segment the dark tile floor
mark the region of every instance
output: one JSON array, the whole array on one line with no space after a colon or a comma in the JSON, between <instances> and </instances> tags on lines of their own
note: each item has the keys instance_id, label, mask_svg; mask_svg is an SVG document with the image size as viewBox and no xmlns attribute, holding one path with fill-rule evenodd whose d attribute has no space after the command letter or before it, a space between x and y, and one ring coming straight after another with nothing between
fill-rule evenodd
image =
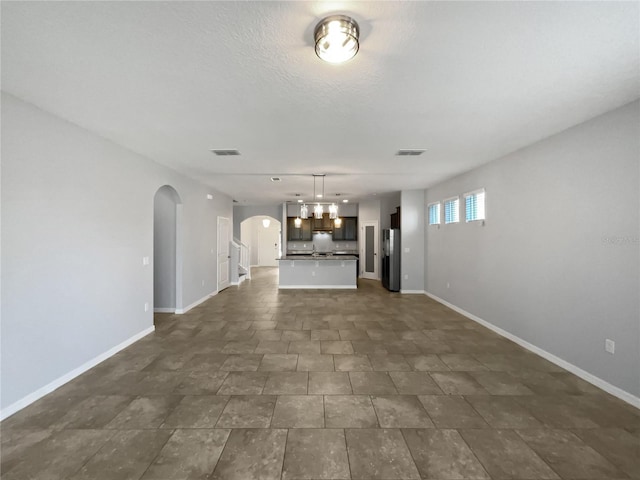
<instances>
[{"instance_id":1,"label":"dark tile floor","mask_svg":"<svg viewBox=\"0 0 640 480\"><path fill-rule=\"evenodd\" d=\"M166 480L193 479L488 479L640 479L640 412L553 365L424 296L389 294L378 282L360 281L358 291L277 291L276 269L254 269L254 279L226 290L183 316L157 315L155 332L2 423L2 480L47 479L159 479Z\"/></svg>"}]
</instances>

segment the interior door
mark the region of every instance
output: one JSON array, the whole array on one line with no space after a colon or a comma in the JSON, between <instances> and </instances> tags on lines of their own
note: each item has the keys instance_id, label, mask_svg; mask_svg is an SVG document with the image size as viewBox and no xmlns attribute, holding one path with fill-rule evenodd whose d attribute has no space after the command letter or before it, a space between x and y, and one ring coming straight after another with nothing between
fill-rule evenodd
<instances>
[{"instance_id":1,"label":"interior door","mask_svg":"<svg viewBox=\"0 0 640 480\"><path fill-rule=\"evenodd\" d=\"M379 256L378 252L379 248L378 225L377 221L361 222L361 229L360 265L360 277L370 279L379 279Z\"/></svg>"},{"instance_id":2,"label":"interior door","mask_svg":"<svg viewBox=\"0 0 640 480\"><path fill-rule=\"evenodd\" d=\"M217 279L217 290L221 291L229 286L230 262L230 220L227 218L218 216L217 219L217 262L218 266Z\"/></svg>"},{"instance_id":3,"label":"interior door","mask_svg":"<svg viewBox=\"0 0 640 480\"><path fill-rule=\"evenodd\" d=\"M272 221L268 228L259 227L259 239L258 262L259 266L277 266L278 264L276 258L279 258L280 230L279 222Z\"/></svg>"}]
</instances>

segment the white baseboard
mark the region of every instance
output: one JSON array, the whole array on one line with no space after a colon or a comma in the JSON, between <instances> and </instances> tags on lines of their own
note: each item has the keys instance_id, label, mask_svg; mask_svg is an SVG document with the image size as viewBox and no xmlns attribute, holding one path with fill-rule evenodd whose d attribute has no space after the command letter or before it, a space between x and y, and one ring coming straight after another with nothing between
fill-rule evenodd
<instances>
[{"instance_id":1,"label":"white baseboard","mask_svg":"<svg viewBox=\"0 0 640 480\"><path fill-rule=\"evenodd\" d=\"M542 349L501 328L494 325L430 293L425 291L425 295L446 306L472 320L488 328L498 334L512 341L526 349L542 357L576 375L586 381L637 408L640 408L640 398L620 388L615 386L596 376Z\"/></svg>"},{"instance_id":2,"label":"white baseboard","mask_svg":"<svg viewBox=\"0 0 640 480\"><path fill-rule=\"evenodd\" d=\"M0 411L0 421L5 419L31 404L65 384L132 344L151 333L155 332L155 326L152 326L136 334L124 341L69 372L10 405Z\"/></svg>"},{"instance_id":3,"label":"white baseboard","mask_svg":"<svg viewBox=\"0 0 640 480\"><path fill-rule=\"evenodd\" d=\"M175 309L175 314L183 314L207 300L211 297L215 296L219 292L215 291L211 293L210 293L186 307L181 309Z\"/></svg>"},{"instance_id":4,"label":"white baseboard","mask_svg":"<svg viewBox=\"0 0 640 480\"><path fill-rule=\"evenodd\" d=\"M350 286L352 285L279 285L278 289L357 289L356 285Z\"/></svg>"},{"instance_id":5,"label":"white baseboard","mask_svg":"<svg viewBox=\"0 0 640 480\"><path fill-rule=\"evenodd\" d=\"M400 289L400 293L403 294L425 294L425 291L423 290L412 290Z\"/></svg>"},{"instance_id":6,"label":"white baseboard","mask_svg":"<svg viewBox=\"0 0 640 480\"><path fill-rule=\"evenodd\" d=\"M247 278L246 274L241 276L239 276L239 280L236 282L231 282L230 285L233 286L237 286L244 282Z\"/></svg>"},{"instance_id":7,"label":"white baseboard","mask_svg":"<svg viewBox=\"0 0 640 480\"><path fill-rule=\"evenodd\" d=\"M175 313L175 308L154 308L154 313Z\"/></svg>"}]
</instances>

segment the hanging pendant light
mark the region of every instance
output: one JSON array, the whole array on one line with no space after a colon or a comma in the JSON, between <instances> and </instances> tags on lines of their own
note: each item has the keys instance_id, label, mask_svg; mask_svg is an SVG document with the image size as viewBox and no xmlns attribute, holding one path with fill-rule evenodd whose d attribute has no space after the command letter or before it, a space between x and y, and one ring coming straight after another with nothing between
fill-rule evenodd
<instances>
[{"instance_id":1,"label":"hanging pendant light","mask_svg":"<svg viewBox=\"0 0 640 480\"><path fill-rule=\"evenodd\" d=\"M322 219L323 213L323 206L319 204L318 202L314 208L314 218L318 219ZM320 194L316 195L316 177L321 175L317 175L315 174L313 175L314 179L314 198L322 198L324 195L324 186L323 189L323 194ZM323 179L323 186L324 184L324 175L322 175Z\"/></svg>"},{"instance_id":2,"label":"hanging pendant light","mask_svg":"<svg viewBox=\"0 0 640 480\"><path fill-rule=\"evenodd\" d=\"M301 228L302 221L300 217L296 217L298 218L295 218L294 223L295 228Z\"/></svg>"},{"instance_id":3,"label":"hanging pendant light","mask_svg":"<svg viewBox=\"0 0 640 480\"><path fill-rule=\"evenodd\" d=\"M335 220L338 218L338 208L336 204L334 203L332 203L329 207L329 215L330 219Z\"/></svg>"},{"instance_id":4,"label":"hanging pendant light","mask_svg":"<svg viewBox=\"0 0 640 480\"><path fill-rule=\"evenodd\" d=\"M338 228L340 228L342 223L342 219L339 217L337 217L334 221L334 226Z\"/></svg>"},{"instance_id":5,"label":"hanging pendant light","mask_svg":"<svg viewBox=\"0 0 640 480\"><path fill-rule=\"evenodd\" d=\"M300 208L300 218L303 219L308 219L309 217L308 207L306 204L302 204Z\"/></svg>"}]
</instances>

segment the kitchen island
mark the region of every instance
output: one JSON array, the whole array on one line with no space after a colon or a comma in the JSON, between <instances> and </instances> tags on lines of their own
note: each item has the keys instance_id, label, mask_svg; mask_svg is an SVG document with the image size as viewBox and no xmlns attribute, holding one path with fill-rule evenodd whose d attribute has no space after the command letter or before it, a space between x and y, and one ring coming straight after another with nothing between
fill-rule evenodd
<instances>
[{"instance_id":1,"label":"kitchen island","mask_svg":"<svg viewBox=\"0 0 640 480\"><path fill-rule=\"evenodd\" d=\"M292 255L279 258L279 288L284 289L357 289L357 257L349 255L328 255L324 256L308 255Z\"/></svg>"}]
</instances>

